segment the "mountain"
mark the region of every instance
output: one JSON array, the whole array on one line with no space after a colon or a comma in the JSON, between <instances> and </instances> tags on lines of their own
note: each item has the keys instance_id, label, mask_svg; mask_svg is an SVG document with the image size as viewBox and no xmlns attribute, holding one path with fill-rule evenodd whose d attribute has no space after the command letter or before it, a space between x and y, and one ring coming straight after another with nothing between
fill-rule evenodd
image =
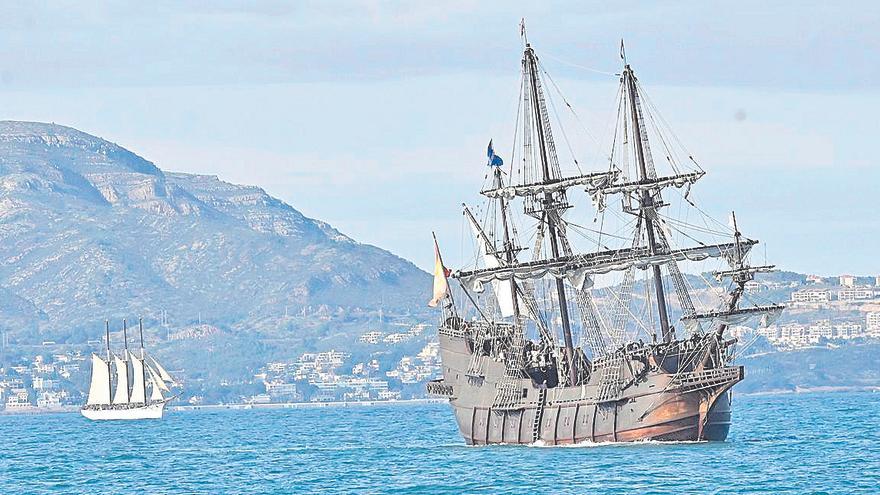
<instances>
[{"instance_id":1,"label":"mountain","mask_svg":"<svg viewBox=\"0 0 880 495\"><path fill-rule=\"evenodd\" d=\"M389 251L356 242L325 223L306 216L257 187L231 184L212 176L164 172L148 160L103 139L57 124L0 121L0 327L20 342L47 340L79 342L100 337L103 320L142 315L156 322L164 312L174 324L183 325L203 319L222 328L257 329L274 325L281 315L324 312L336 315L366 315L381 309L390 313L406 313L422 308L430 276Z\"/></svg>"}]
</instances>

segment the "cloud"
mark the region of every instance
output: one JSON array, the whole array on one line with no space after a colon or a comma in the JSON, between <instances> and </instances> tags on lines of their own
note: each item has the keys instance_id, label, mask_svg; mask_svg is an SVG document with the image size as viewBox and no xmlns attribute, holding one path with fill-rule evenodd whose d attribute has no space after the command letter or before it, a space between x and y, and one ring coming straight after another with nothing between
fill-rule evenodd
<instances>
[{"instance_id":1,"label":"cloud","mask_svg":"<svg viewBox=\"0 0 880 495\"><path fill-rule=\"evenodd\" d=\"M617 65L618 40L625 36L632 61L654 75L657 84L807 88L879 88L880 64L875 64L880 45L880 6L875 3L836 5L749 1L719 6L693 1L632 7L599 2L535 4L528 2L495 3L469 2L416 3L396 2L217 2L99 3L86 8L77 3L9 5L0 21L0 46L4 46L2 83L9 87L34 87L217 85L389 79L464 73L492 74L507 70L519 51L518 24L521 17L527 17L531 39L541 51L584 66L613 70ZM564 74L592 80L596 75L566 67Z\"/></svg>"}]
</instances>

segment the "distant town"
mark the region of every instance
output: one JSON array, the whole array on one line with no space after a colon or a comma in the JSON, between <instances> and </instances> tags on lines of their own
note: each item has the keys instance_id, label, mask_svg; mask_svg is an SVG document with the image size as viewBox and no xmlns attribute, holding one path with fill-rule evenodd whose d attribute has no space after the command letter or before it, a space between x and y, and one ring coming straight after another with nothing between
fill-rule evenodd
<instances>
[{"instance_id":1,"label":"distant town","mask_svg":"<svg viewBox=\"0 0 880 495\"><path fill-rule=\"evenodd\" d=\"M299 354L289 359L276 359L267 362L248 377L235 382L223 381L219 386L246 391L234 396L226 404L260 405L298 403L392 401L425 397L424 383L440 375L439 347L432 323L396 321L393 330L368 330L349 346ZM826 277L800 275L796 277L775 277L753 281L746 286L748 294L786 302L786 309L780 321L765 327L755 328L736 326L730 332L744 343L763 338L778 352L791 352L809 347L857 345L867 341L880 340L880 277L857 277L849 275ZM0 413L20 413L71 410L82 404L89 371L89 350L77 349L51 353L55 342L44 342L42 347L0 367ZM176 376L182 376L184 393L175 403L179 405L200 406L217 404L202 394L196 380L187 378L186 370L177 370ZM202 324L167 333L163 338L168 341L203 341L218 333L217 328ZM99 350L101 342L93 341L88 349ZM4 349L8 344L4 339L1 343Z\"/></svg>"},{"instance_id":2,"label":"distant town","mask_svg":"<svg viewBox=\"0 0 880 495\"><path fill-rule=\"evenodd\" d=\"M784 288L795 289L790 296L785 315L785 322L753 330L778 348L798 348L815 345L825 341L845 342L849 340L865 338L880 338L880 276L869 278L861 278L850 275L843 275L830 279L811 275L806 278L805 287L796 282L787 283L751 281L747 285L747 291L754 293ZM737 328L733 335L754 331L751 329Z\"/></svg>"}]
</instances>

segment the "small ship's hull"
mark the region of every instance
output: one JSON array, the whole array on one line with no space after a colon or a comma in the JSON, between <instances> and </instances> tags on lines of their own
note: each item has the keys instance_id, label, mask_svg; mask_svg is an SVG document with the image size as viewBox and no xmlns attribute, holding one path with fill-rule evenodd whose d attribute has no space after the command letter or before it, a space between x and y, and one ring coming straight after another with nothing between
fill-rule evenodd
<instances>
[{"instance_id":1,"label":"small ship's hull","mask_svg":"<svg viewBox=\"0 0 880 495\"><path fill-rule=\"evenodd\" d=\"M85 417L91 420L130 420L153 419L161 419L164 412L164 408L168 401L153 402L145 405L119 405L97 406L86 406L81 409L81 414Z\"/></svg>"}]
</instances>

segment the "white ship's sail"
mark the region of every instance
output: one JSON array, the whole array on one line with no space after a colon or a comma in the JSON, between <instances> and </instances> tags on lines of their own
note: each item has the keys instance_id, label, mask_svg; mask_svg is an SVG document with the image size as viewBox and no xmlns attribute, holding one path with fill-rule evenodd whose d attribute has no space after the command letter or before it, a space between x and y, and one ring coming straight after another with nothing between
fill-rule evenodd
<instances>
[{"instance_id":1,"label":"white ship's sail","mask_svg":"<svg viewBox=\"0 0 880 495\"><path fill-rule=\"evenodd\" d=\"M502 266L502 262L494 253L493 247L482 231L474 216L468 215L469 220L479 247L479 251L483 258L485 267L488 268L498 268ZM494 280L492 283L493 290L499 307L500 312L503 317L509 317L514 316L514 305L511 284ZM477 281L478 286L474 288L479 294L483 290L481 281Z\"/></svg>"},{"instance_id":2,"label":"white ship's sail","mask_svg":"<svg viewBox=\"0 0 880 495\"><path fill-rule=\"evenodd\" d=\"M136 403L142 403L146 402L145 396L144 365L143 361L139 358L132 359L133 383L131 394L131 402Z\"/></svg>"},{"instance_id":3,"label":"white ship's sail","mask_svg":"<svg viewBox=\"0 0 880 495\"><path fill-rule=\"evenodd\" d=\"M171 375L164 368L152 355L148 355L149 360L152 365L158 372L162 380L174 384L175 382Z\"/></svg>"},{"instance_id":4,"label":"white ship's sail","mask_svg":"<svg viewBox=\"0 0 880 495\"><path fill-rule=\"evenodd\" d=\"M151 378L151 382L156 386L157 386L163 391L171 392L169 388L162 379L160 375L153 367L148 365L146 368L149 372Z\"/></svg>"},{"instance_id":5,"label":"white ship's sail","mask_svg":"<svg viewBox=\"0 0 880 495\"><path fill-rule=\"evenodd\" d=\"M151 386L151 390L150 401L161 401L165 399L162 393L163 388L167 389L161 379L154 373L150 369L151 375L150 380Z\"/></svg>"},{"instance_id":6,"label":"white ship's sail","mask_svg":"<svg viewBox=\"0 0 880 495\"><path fill-rule=\"evenodd\" d=\"M125 404L129 403L129 388L128 368L126 360L121 359L117 356L113 357L116 370L116 375L117 379L116 390L113 399L113 404Z\"/></svg>"},{"instance_id":7,"label":"white ship's sail","mask_svg":"<svg viewBox=\"0 0 880 495\"><path fill-rule=\"evenodd\" d=\"M110 372L110 367L108 362L106 362L101 358L94 354L92 356L92 374L87 403L90 405L105 405L110 404L111 393Z\"/></svg>"}]
</instances>

